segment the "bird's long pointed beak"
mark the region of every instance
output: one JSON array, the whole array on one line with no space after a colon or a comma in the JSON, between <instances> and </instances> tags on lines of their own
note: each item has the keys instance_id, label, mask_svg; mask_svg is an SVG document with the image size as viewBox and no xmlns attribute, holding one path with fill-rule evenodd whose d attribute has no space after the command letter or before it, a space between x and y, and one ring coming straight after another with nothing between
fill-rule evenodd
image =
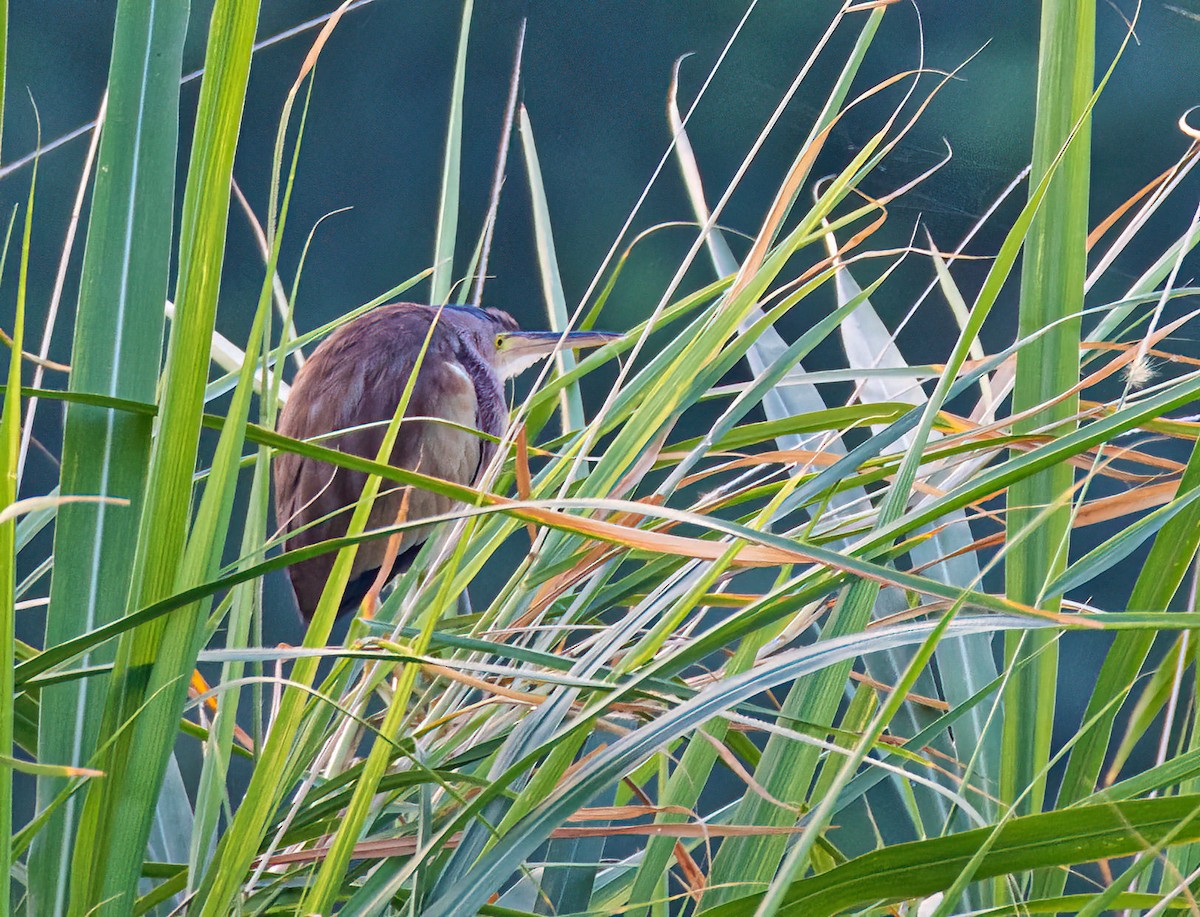
<instances>
[{"instance_id":1,"label":"bird's long pointed beak","mask_svg":"<svg viewBox=\"0 0 1200 917\"><path fill-rule=\"evenodd\" d=\"M503 343L500 348L509 352L542 356L553 352L561 340L563 349L575 349L598 346L623 338L622 334L594 331L572 331L564 333L551 331L525 331L503 332L499 337Z\"/></svg>"},{"instance_id":2,"label":"bird's long pointed beak","mask_svg":"<svg viewBox=\"0 0 1200 917\"><path fill-rule=\"evenodd\" d=\"M514 376L557 349L572 350L589 347L596 347L623 338L623 334L594 331L573 331L564 333L549 331L525 331L502 332L498 337L498 347L504 376L509 377Z\"/></svg>"}]
</instances>

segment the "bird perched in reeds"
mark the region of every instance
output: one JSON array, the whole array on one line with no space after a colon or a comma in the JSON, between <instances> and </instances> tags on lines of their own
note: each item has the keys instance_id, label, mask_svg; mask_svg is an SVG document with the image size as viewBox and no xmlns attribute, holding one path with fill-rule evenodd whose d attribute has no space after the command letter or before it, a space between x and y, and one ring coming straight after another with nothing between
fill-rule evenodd
<instances>
[{"instance_id":1,"label":"bird perched in reeds","mask_svg":"<svg viewBox=\"0 0 1200 917\"><path fill-rule=\"evenodd\" d=\"M471 431L500 437L509 417L503 383L557 349L598 346L621 336L602 332L522 331L510 314L495 309L399 303L380 307L339 328L318 347L297 374L278 423L279 433L302 441L322 436L321 445L374 460L425 342L430 337L389 463L465 485L473 484L495 454L496 443ZM275 504L277 523L287 531L287 551L345 535L352 512L368 476L292 453L279 452L274 463ZM312 619L337 552L327 552L287 567L302 617ZM360 542L339 614L358 606L387 560L388 538ZM404 510L408 522L451 512L454 499L413 487ZM368 529L396 524L404 498L403 489L385 486L369 514ZM404 571L430 533L427 526L404 531L387 578ZM418 418L441 418L449 424Z\"/></svg>"}]
</instances>

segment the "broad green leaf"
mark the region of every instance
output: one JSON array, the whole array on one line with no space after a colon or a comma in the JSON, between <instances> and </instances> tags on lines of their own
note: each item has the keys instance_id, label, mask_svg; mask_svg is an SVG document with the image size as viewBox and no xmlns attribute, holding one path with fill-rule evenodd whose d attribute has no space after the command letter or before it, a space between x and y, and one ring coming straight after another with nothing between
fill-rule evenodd
<instances>
[{"instance_id":1,"label":"broad green leaf","mask_svg":"<svg viewBox=\"0 0 1200 917\"><path fill-rule=\"evenodd\" d=\"M982 844L991 841L990 851L977 870L974 878L981 880L1038 868L1064 867L1106 858L1135 855L1170 836L1175 844L1200 840L1200 795L1148 800L1139 800L1071 809L1012 819L996 832L986 828L923 841L896 845L864 855L830 871L791 884L779 913L804 917L825 917L875 903L927 897L947 888ZM758 902L752 896L709 910L716 917L753 914Z\"/></svg>"},{"instance_id":2,"label":"broad green leaf","mask_svg":"<svg viewBox=\"0 0 1200 917\"><path fill-rule=\"evenodd\" d=\"M150 458L129 610L171 594L177 587L184 559L211 338L223 259L232 166L242 112L258 11L257 3L218 0L213 12L182 214L176 302L178 319L172 325L155 439ZM99 759L109 778L89 787L80 822L78 843L84 849L104 849L107 855L98 863L88 856L76 857L72 865L71 909L78 914L99 906L104 913L122 913L133 904L154 806L178 728L178 720L198 646L195 638L202 622L183 614L157 620L124 636L119 644L103 726L118 737Z\"/></svg>"},{"instance_id":3,"label":"broad green leaf","mask_svg":"<svg viewBox=\"0 0 1200 917\"><path fill-rule=\"evenodd\" d=\"M1019 352L1011 410L1024 416L1013 425L1016 433L1046 432L1059 435L1072 429L1079 400L1074 396L1058 399L1077 382L1086 261L1091 148L1090 111L1094 85L1095 0L1067 0L1043 5L1031 182L1039 183L1056 168L1042 208L1029 227L1022 270L1018 336L1052 328ZM999 791L1001 801L1026 813L1040 810L1045 790L1044 764L1049 760L1059 652L1047 634L1006 637L1005 660L1009 666L1018 658L1036 659L1035 665L1012 674L1004 691L1003 749ZM1008 492L1006 590L1017 601L1057 608L1057 598L1045 596L1048 582L1065 570L1070 533L1069 497L1074 477L1073 467L1065 463L1013 484Z\"/></svg>"},{"instance_id":4,"label":"broad green leaf","mask_svg":"<svg viewBox=\"0 0 1200 917\"><path fill-rule=\"evenodd\" d=\"M181 62L188 15L188 3L145 4L124 0L118 6L108 84L107 123L102 132L85 246L71 362L69 390L137 401L153 401L161 364L164 310L171 259ZM67 408L63 443L60 493L120 498L129 504L75 504L59 508L55 529L55 562L46 628L46 646L61 643L118 619L127 608L151 440L152 418L76 403ZM38 755L43 761L82 766L89 761L96 747L105 700L105 679L86 679L42 692ZM53 815L35 841L30 859L30 895L36 909L59 914L68 901L70 869L82 795L74 795ZM47 806L67 784L59 777L38 779L38 805ZM102 664L112 661L114 647L106 646L84 662Z\"/></svg>"}]
</instances>

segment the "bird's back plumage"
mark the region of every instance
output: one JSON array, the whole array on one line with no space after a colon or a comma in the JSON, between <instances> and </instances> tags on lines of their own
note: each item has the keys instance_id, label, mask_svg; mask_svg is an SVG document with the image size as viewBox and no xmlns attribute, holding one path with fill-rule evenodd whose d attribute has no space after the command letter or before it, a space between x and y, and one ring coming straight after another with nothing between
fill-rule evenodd
<instances>
[{"instance_id":1,"label":"bird's back plumage","mask_svg":"<svg viewBox=\"0 0 1200 917\"><path fill-rule=\"evenodd\" d=\"M438 310L431 306L396 304L376 309L336 331L317 348L297 376L279 422L280 433L301 440L343 431L320 444L374 460L412 372L416 357ZM417 417L438 417L494 436L501 434L507 415L502 381L488 367L479 345L491 333L486 318L480 318L481 335L466 333L443 315L431 335L389 463L470 485L495 452L492 442L466 431ZM285 544L288 551L344 535L367 475L281 451L274 462L277 523L291 532ZM302 615L311 619L332 567L335 551L292 564L288 570ZM387 538L360 543L350 578L359 585L346 593L347 604L360 598L386 557ZM395 524L402 501L402 489L386 480L368 521L368 529ZM410 492L407 518L412 521L446 513L454 507L453 499L415 488ZM401 556L417 547L429 533L419 529L406 532L400 546ZM473 310L503 328L516 325L505 314Z\"/></svg>"}]
</instances>

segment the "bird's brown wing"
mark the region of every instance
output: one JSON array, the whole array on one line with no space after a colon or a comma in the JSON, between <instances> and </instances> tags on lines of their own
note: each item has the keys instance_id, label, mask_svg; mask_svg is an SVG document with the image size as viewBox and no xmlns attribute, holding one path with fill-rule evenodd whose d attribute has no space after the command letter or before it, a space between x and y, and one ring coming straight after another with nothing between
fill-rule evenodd
<instances>
[{"instance_id":1,"label":"bird's brown wing","mask_svg":"<svg viewBox=\"0 0 1200 917\"><path fill-rule=\"evenodd\" d=\"M282 434L300 439L374 423L369 429L354 429L322 443L348 453L374 458L405 388L416 355L427 332L431 310L385 307L367 317L375 319L351 334L333 335L312 355L294 385L278 426ZM345 535L352 510L366 481L366 475L282 452L275 461L277 524L294 531L285 544L289 550ZM436 328L410 397L406 417L442 417L471 429L477 426L480 414L476 385L459 356L461 348L453 332ZM392 464L462 483L474 481L483 450L478 436L440 424L413 419L403 422L392 455ZM311 618L330 572L336 552L327 552L288 567L302 615ZM367 527L394 525L402 500L402 491L392 482L384 482ZM451 499L414 488L409 496L408 519L415 520L448 512L455 505ZM353 579L381 566L388 540L378 539L360 544L352 571ZM401 552L425 539L427 531L415 530L406 533L400 546ZM503 392L487 394L487 401L503 403Z\"/></svg>"}]
</instances>

